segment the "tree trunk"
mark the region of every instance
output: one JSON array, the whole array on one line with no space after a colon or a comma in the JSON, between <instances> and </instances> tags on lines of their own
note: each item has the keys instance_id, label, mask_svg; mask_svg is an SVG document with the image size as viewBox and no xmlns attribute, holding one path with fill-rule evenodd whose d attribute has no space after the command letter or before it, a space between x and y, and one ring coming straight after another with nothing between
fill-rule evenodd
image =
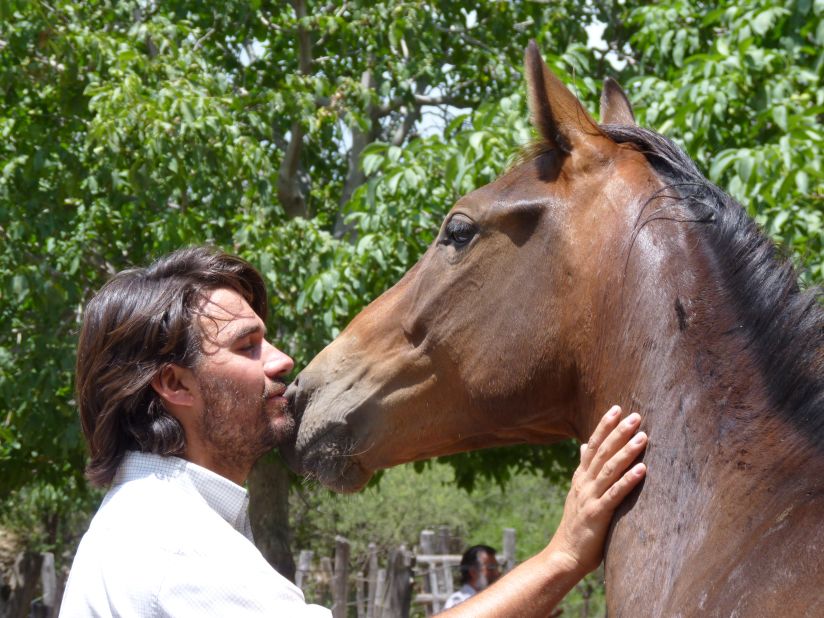
<instances>
[{"instance_id":1,"label":"tree trunk","mask_svg":"<svg viewBox=\"0 0 824 618\"><path fill-rule=\"evenodd\" d=\"M24 551L19 553L15 561L10 581L3 584L0 593L0 618L25 618L29 615L31 607L39 581L42 562L42 555L31 551Z\"/></svg>"},{"instance_id":2,"label":"tree trunk","mask_svg":"<svg viewBox=\"0 0 824 618\"><path fill-rule=\"evenodd\" d=\"M251 472L248 482L250 497L250 520L256 545L268 562L282 575L293 582L295 577L295 565L289 544L290 539L289 520L289 489L290 479L288 471L277 454L271 453L259 460Z\"/></svg>"},{"instance_id":3,"label":"tree trunk","mask_svg":"<svg viewBox=\"0 0 824 618\"><path fill-rule=\"evenodd\" d=\"M303 147L304 131L299 121L294 121L291 126L289 142L285 150L279 171L277 190L278 198L286 213L289 218L304 217L309 215L307 201L309 176L301 169L301 155ZM299 25L297 39L299 63L299 72L303 75L310 75L312 70L312 44L310 34L303 25ZM291 0L297 19L301 20L307 18L307 9L305 0Z\"/></svg>"}]
</instances>

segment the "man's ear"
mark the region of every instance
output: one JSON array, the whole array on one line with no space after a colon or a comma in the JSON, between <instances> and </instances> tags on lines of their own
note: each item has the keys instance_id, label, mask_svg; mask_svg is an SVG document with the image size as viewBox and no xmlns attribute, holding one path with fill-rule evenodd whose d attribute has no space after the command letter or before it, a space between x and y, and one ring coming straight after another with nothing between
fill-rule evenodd
<instances>
[{"instance_id":1,"label":"man's ear","mask_svg":"<svg viewBox=\"0 0 824 618\"><path fill-rule=\"evenodd\" d=\"M164 404L170 411L174 408L191 407L195 402L195 381L192 371L171 363L164 366L161 370L151 381L151 386L163 400Z\"/></svg>"}]
</instances>

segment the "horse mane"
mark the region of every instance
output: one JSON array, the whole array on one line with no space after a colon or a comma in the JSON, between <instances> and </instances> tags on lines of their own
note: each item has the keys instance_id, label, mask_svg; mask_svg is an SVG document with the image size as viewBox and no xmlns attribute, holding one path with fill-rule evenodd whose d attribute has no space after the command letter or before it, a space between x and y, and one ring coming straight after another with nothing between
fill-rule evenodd
<instances>
[{"instance_id":1,"label":"horse mane","mask_svg":"<svg viewBox=\"0 0 824 618\"><path fill-rule=\"evenodd\" d=\"M792 262L778 251L775 244L765 236L739 203L705 178L690 157L670 140L650 130L628 125L601 125L602 131L615 142L631 144L641 152L667 185L649 200L673 197L688 213L686 220L702 224L697 231L706 241L706 247L713 255L728 299L739 317L739 324L763 373L771 405L797 427L819 439L824 437L824 307L821 303L822 289L816 286L801 292Z\"/></svg>"}]
</instances>

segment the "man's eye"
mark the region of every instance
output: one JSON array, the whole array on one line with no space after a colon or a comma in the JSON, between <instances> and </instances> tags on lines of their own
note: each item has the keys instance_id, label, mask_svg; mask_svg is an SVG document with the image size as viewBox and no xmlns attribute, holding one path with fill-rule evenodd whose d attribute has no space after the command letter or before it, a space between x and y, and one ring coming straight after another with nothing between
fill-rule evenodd
<instances>
[{"instance_id":1,"label":"man's eye","mask_svg":"<svg viewBox=\"0 0 824 618\"><path fill-rule=\"evenodd\" d=\"M451 219L447 224L445 231L445 241L458 247L466 246L477 233L477 229L471 221L464 217L456 216Z\"/></svg>"},{"instance_id":2,"label":"man's eye","mask_svg":"<svg viewBox=\"0 0 824 618\"><path fill-rule=\"evenodd\" d=\"M259 347L259 342L254 341L250 341L250 342L243 344L240 348L241 351L246 352L251 352L255 350Z\"/></svg>"}]
</instances>

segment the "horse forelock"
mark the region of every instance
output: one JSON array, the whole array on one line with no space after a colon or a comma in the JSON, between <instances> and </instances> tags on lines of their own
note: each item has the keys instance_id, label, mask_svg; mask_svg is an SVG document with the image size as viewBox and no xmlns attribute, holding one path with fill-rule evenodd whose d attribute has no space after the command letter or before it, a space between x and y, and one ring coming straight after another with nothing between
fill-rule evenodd
<instances>
[{"instance_id":1,"label":"horse forelock","mask_svg":"<svg viewBox=\"0 0 824 618\"><path fill-rule=\"evenodd\" d=\"M816 438L824 438L824 308L821 303L822 291L818 286L801 292L797 282L797 274L792 264L761 231L742 206L703 176L693 161L676 145L668 139L652 131L629 125L602 125L602 131L615 142L631 144L642 153L666 186L649 197L650 202L665 198L675 203L689 214L685 217L664 217L668 220L702 224L695 230L705 241L704 248L712 253L726 297L736 315L763 374L771 405L796 426ZM652 219L665 218L655 214L639 220L638 226L642 227Z\"/></svg>"}]
</instances>

